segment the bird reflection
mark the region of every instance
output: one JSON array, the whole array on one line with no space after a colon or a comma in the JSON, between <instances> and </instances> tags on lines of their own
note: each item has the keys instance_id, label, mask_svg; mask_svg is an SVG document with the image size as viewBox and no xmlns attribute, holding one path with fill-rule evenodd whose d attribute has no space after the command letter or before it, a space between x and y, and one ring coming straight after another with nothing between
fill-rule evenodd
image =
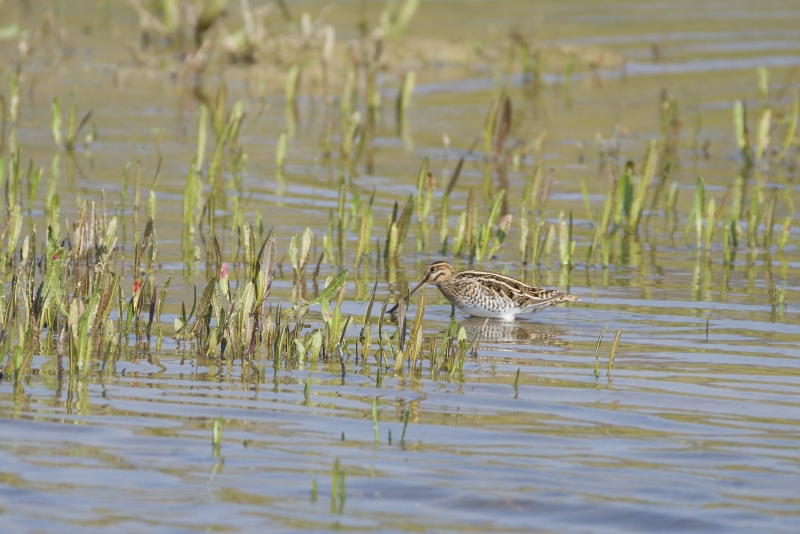
<instances>
[{"instance_id":1,"label":"bird reflection","mask_svg":"<svg viewBox=\"0 0 800 534\"><path fill-rule=\"evenodd\" d=\"M522 342L527 344L552 346L566 344L562 338L567 332L552 325L537 322L519 321L510 322L490 319L488 320L470 317L459 322L459 326L464 327L469 340L475 339L478 334L478 342L484 342L518 344Z\"/></svg>"}]
</instances>

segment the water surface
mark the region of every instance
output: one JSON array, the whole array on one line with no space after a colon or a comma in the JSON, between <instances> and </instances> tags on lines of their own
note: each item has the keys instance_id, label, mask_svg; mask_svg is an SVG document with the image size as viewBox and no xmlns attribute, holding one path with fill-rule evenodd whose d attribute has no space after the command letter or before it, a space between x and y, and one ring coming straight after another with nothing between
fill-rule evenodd
<instances>
[{"instance_id":1,"label":"water surface","mask_svg":"<svg viewBox=\"0 0 800 534\"><path fill-rule=\"evenodd\" d=\"M516 222L500 253L481 267L572 291L582 302L550 309L510 324L457 317L477 346L458 377L433 377L426 362L421 371L378 377L374 359L346 358L344 377L338 362L308 361L298 367L273 369L272 361L209 360L166 336L161 351L131 345L118 360L84 379L62 371L67 361L38 355L20 384L0 381L0 523L6 531L252 531L259 530L438 531L795 531L800 514L800 315L800 254L796 227L783 253L742 250L726 273L718 241L710 257L696 253L693 234L683 235L698 174L705 178L709 194L719 202L743 165L734 141L731 108L736 99L759 109L756 66L768 66L774 106L786 108L800 34L800 14L793 2L694 2L538 3L535 17L528 2L429 2L423 4L412 32L455 40L501 40L512 25L546 43L602 46L629 59L625 68L575 72L569 107L560 92L562 72L551 71L538 102L528 102L516 76L508 83L516 110L513 136L529 139L546 130L545 161L556 172L547 213L552 222L573 211L579 261L571 273L559 269L557 252L534 269L518 262ZM112 6L105 28L93 2L76 2L75 11L63 14L77 45L69 59L37 54L24 69L19 134L24 156L49 169L55 151L49 129L50 105L55 95L93 113L99 140L76 152L71 172L63 152L57 163L63 217L72 218L78 198L98 199L105 189L109 209L117 209L125 162L141 161L145 199L160 155L164 158L156 190L160 280L173 276L164 322L170 325L194 283L205 284L204 263L187 276L180 260L180 215L185 175L195 151L197 100L165 72L134 66L124 48L110 46L112 28L134 42L138 21L122 6ZM360 166L348 194L369 195L376 187L374 236L383 236L386 215L416 189L416 171L427 154L438 183L434 207L459 156L468 158L452 199L454 224L472 187L486 216L488 200L481 194L488 167L472 146L503 73L423 71L408 120L413 148L396 134L391 104L384 105L373 173ZM233 67L204 81L210 94L224 75L233 101L243 97L249 119L241 136L250 161L240 181L251 222L259 210L266 225L276 225L280 258L293 235L309 227L315 232L315 259L338 199L336 160L328 165L317 156L322 120L310 96L302 97L284 179L276 178L274 147L286 124L282 98L249 94L246 68ZM674 178L680 185L677 225L672 232L663 217L624 244L622 256L609 268L585 265L586 247L594 231L583 205L580 182L584 178L596 213L608 189L596 146L596 135L619 146L618 162L642 161L648 141L661 135L659 111L662 88L679 101L683 123ZM417 253L412 232L401 260L388 266L373 253L349 279L343 314L362 315L374 281L380 301L418 280L426 263L441 258L433 222L430 244ZM286 259L273 287L273 303L312 295L339 266L323 263L320 278L295 284ZM798 167L766 168L759 176L766 190L782 191L776 222L791 213ZM449 323L450 305L431 287L425 319L425 335L441 334ZM529 164L508 175L510 211L515 217ZM331 474L336 458L346 473L346 499L332 504ZM330 14L331 22L353 28L352 3L342 3ZM223 443L215 456L210 439L215 418L224 418ZM349 233L342 267L352 266L358 229ZM607 372L611 340L618 329L623 331L612 370ZM378 397L380 443L374 441L372 401ZM10 11L24 25L37 26L38 14ZM786 292L786 309L772 305L776 285ZM130 243L136 230L128 210L125 231ZM595 342L606 329L596 374ZM386 102L398 86L387 78ZM230 254L231 237L223 236L223 249ZM411 415L401 444L406 409ZM316 14L321 3L303 3Z\"/></svg>"}]
</instances>

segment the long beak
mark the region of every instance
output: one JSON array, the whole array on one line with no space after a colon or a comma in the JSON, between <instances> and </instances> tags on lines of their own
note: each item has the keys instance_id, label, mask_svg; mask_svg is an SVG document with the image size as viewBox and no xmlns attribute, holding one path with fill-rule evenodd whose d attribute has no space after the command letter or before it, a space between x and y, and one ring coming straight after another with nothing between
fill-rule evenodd
<instances>
[{"instance_id":1,"label":"long beak","mask_svg":"<svg viewBox=\"0 0 800 534\"><path fill-rule=\"evenodd\" d=\"M426 285L428 281L428 276L426 276L416 287L409 292L408 296L409 298L413 294L418 290ZM389 310L388 311L389 314L395 313L399 306L399 302Z\"/></svg>"}]
</instances>

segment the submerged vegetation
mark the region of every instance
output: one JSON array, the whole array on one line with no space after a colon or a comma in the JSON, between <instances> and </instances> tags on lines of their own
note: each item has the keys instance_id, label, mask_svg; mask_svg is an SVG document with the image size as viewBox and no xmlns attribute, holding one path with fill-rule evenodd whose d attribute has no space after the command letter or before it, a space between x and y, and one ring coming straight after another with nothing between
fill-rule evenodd
<instances>
[{"instance_id":1,"label":"submerged vegetation","mask_svg":"<svg viewBox=\"0 0 800 534\"><path fill-rule=\"evenodd\" d=\"M786 115L779 138L770 107L761 111L755 142L750 141L743 103L734 105L733 121L743 161L741 171L719 201L709 195L702 176L695 181L693 209L683 216L677 211L680 186L670 176L679 162L669 126L663 139L650 141L641 166L630 160L620 172L610 154L600 161L610 185L602 206L593 206L584 182L581 187L589 226L576 233L573 211L553 217L546 208L554 186L553 171L544 171L542 135L528 145L522 139L506 148L512 121L511 98L502 94L492 102L483 135L485 148L482 166L501 177L496 192L487 197L487 214L481 222L479 197L470 189L461 213L451 199L468 154L461 158L443 191L437 191L429 158L422 160L415 191L401 208L397 201L377 237L373 231L373 208L378 191L363 199L351 184L365 139L362 132L355 155L350 144L361 128L350 126L349 108L340 118L343 133L339 169L338 208L331 211L321 250L311 227L291 238L287 253L281 261L273 229L267 230L261 212L250 222L243 190L230 199L224 180L236 180L247 154L239 136L245 118L242 101L227 109L225 83L220 85L212 109L199 105L197 154L189 165L184 189L182 246L185 274L190 277L204 261L207 280L173 316L171 335L201 357L270 360L275 370L318 358L342 362L348 357L373 358L379 375L417 369L427 359L433 377L450 376L462 369L469 342L465 330L454 322L443 334L424 336L425 295L421 297L413 320L407 325L406 307L401 305L395 332L388 334L384 312L391 296L386 298L378 315L373 313L378 285L374 285L363 317L343 316L342 307L350 274L343 266L349 241L356 242L352 265L358 285L370 284L368 265L392 268L407 250L406 237L413 234L417 253L436 251L478 265L514 248L504 246L513 222L505 175L531 152L533 157L518 208L518 262L536 272L551 268L555 243L561 285L572 285L576 271L626 265L642 254L642 235L664 231L673 239L679 220L684 220L687 246L694 247L698 265L721 262L725 280L739 264L751 271L759 255L767 265L790 244L794 207L789 189L768 191L761 176L769 166L794 164L798 157L796 94ZM28 370L34 354L68 356L69 371L84 375L113 361L130 341L146 348L155 335L158 350L166 330L162 320L171 279L157 280L159 250L156 195L158 170L142 216L139 165L125 167L120 199L109 212L106 195L82 201L71 224L62 225L58 189L60 149L54 156L44 202L45 232L37 233L32 216L43 171L31 160L24 166L22 147L16 146L2 166L5 213L3 273L7 282L0 300L0 361L7 375L19 380ZM316 287L324 264L332 273L313 297L296 290L290 307L269 298L276 268L289 256L294 288L302 288L310 275ZM78 124L76 106L71 106L64 136L59 99L53 102L51 127L55 143L71 159L78 133L89 121L91 111ZM779 286L768 287L775 310L785 307L785 292ZM125 241L125 220L132 211L135 232L131 249ZM277 173L282 172L287 140L285 133L278 140ZM321 307L321 322L313 328L308 311L310 306ZM217 140L208 163L204 149L210 135ZM133 209L128 209L127 189L133 179L135 192ZM18 88L12 76L10 102L16 102ZM611 353L609 374L619 339L618 331ZM431 240L431 226L438 227L438 244ZM674 111L675 102L665 100L665 107ZM779 224L779 205L787 215ZM12 120L9 139L16 139Z\"/></svg>"},{"instance_id":2,"label":"submerged vegetation","mask_svg":"<svg viewBox=\"0 0 800 534\"><path fill-rule=\"evenodd\" d=\"M682 121L676 100L663 93L661 139L651 139L640 166L631 160L618 170L615 140L597 139L601 171L608 179L607 195L600 206L592 202L585 182L580 182L588 225L576 229L573 210L555 215L547 211L549 197L559 183L545 166L545 133L514 138L512 99L504 86L490 104L482 136L483 156L466 151L441 192L430 159L423 158L415 191L402 206L396 200L383 229L374 235L373 210L378 190L363 198L353 183L364 153L368 173L372 169L377 120L384 106L376 75L382 69L383 39L400 35L408 25L419 2L389 3L372 35L362 19L362 55L345 73L337 113L327 88L320 155L338 166L338 209L331 209L321 248L311 227L291 239L287 253L296 289L310 276L317 287L323 264L333 268L323 288L310 298L297 291L289 308L269 298L276 264L282 265L271 225L259 211L252 220L240 178L249 158L240 135L247 119L242 100L228 108L228 86L221 82L213 99L201 100L197 117L197 153L188 166L182 200L182 256L187 277L204 261L207 283L174 313L172 335L204 357L271 359L275 368L317 358L374 357L381 373L417 367L427 355L434 376L459 370L466 353L466 334L454 324L441 335L423 336L424 295L420 301L407 342L405 309L401 307L398 330L389 336L385 330L385 301L373 340L375 285L363 318L343 317L341 307L350 274L343 268L346 255L352 255L353 274L361 286L372 284L367 266L394 268L412 234L416 253L437 251L476 265L512 253L504 248L513 223L508 173L527 173L517 212L518 263L535 273L551 267L555 242L561 286L572 285L576 270L626 265L642 257L643 240L654 231L672 236L683 219L687 244L695 248L698 265L721 261L725 279L738 264L737 254L746 254L745 268L750 271L759 254L767 264L789 244L794 207L790 188L768 190L762 174L771 167L798 165L798 98L795 90L788 110L769 98L766 70L758 70L761 102L755 125L750 124L744 102L733 105L733 125L742 162L741 171L720 199L709 196L703 177L697 177L692 211L682 216L678 211L679 185L672 171L681 164L678 146ZM111 361L130 340L148 346L153 335L159 348L165 331L162 318L171 278L157 281L158 233L156 193L158 170L141 216L139 164L125 166L120 199L109 213L106 196L82 200L71 225L63 226L58 189L60 159L65 153L70 173L80 132L91 122L91 110L80 119L73 103L64 128L60 98L53 100L51 128L56 147L44 202L44 232L36 232L33 218L40 180L47 173L31 159L26 168L16 132L20 88L17 73L10 75L6 99L9 131L3 138L7 156L2 166L6 220L4 231L4 292L0 301L0 360L8 375L20 379L35 354L68 354L70 370L84 374ZM267 11L254 12L242 1L243 30L229 36L221 23L228 2L158 2L153 12L135 0L130 1L140 18L144 47L198 48L216 46L219 39L235 59L280 62L269 54L303 48L304 63L291 59L285 86L287 130L278 137L275 164L278 181L284 183L288 148L295 129L299 77L313 56L325 75L333 53L334 30L302 16L300 37L266 32ZM530 46L520 34L512 34L508 50L508 73L519 58L528 97L535 103L541 81L542 49ZM465 205L457 207L452 197L465 164L482 168L484 183L480 194L469 188ZM414 71L407 71L397 92L396 119L398 136L406 137L408 111L414 86ZM323 321L315 328L308 329L308 306L320 305ZM131 252L127 252L126 218L132 212L135 231ZM778 307L786 305L782 288L768 287ZM132 210L126 195L132 179L135 192ZM286 3L276 2L285 20L291 20ZM355 79L365 80L366 91L357 90ZM333 144L337 130L340 144L337 158ZM438 228L438 243L433 242L431 228ZM349 241L355 241L355 254L347 251ZM97 136L93 125L87 145Z\"/></svg>"},{"instance_id":3,"label":"submerged vegetation","mask_svg":"<svg viewBox=\"0 0 800 534\"><path fill-rule=\"evenodd\" d=\"M389 2L372 32L363 13L348 67L332 69L335 42L334 28L304 14L297 27L286 3L276 2L287 28L284 33L267 30L268 9L252 10L246 1L240 2L242 28L230 34L222 21L229 8L227 1L180 2L163 0L151 6L130 0L140 19L143 49L184 49L184 62L200 74L199 56L222 46L231 60L287 65L285 80L286 130L277 137L275 168L278 183L286 184L285 168L297 121L297 102L301 76L321 76L323 111L319 158L338 169L338 205L329 211L327 231L309 229L291 238L286 255L279 253L275 233L281 233L279 222L251 209L241 179L249 158L241 134L248 118L243 100L228 107L228 86L222 80L213 99L201 96L197 114L197 152L189 166L183 190L181 248L187 281L205 264L206 279L178 309L167 305L171 278L158 279L157 170L142 211L140 164L125 166L119 199L110 210L106 194L81 201L71 223L63 224L59 191L60 158L65 157L71 175L80 134L89 126L93 114L70 105L65 127L60 98L52 101L51 130L56 147L43 200L44 226L36 229L40 181L48 172L32 159L24 165L24 149L18 141L19 72L11 73L4 101L8 130L3 132L4 162L0 166L5 208L3 276L6 281L0 300L0 365L16 382L29 371L33 355L68 356L68 372L82 374L105 369L129 343L159 349L166 334L204 358L238 358L272 363L274 369L320 358L340 362L349 357L374 359L378 375L419 369L426 360L434 378L462 370L469 343L465 330L454 322L442 334L424 335L425 295L421 297L412 322L401 305L395 332L387 333L386 304L405 291L394 275L399 259L410 251L450 255L468 265L480 265L497 257L516 258L526 277L556 267L566 291L580 270L608 269L640 262L648 236L664 232L671 240L682 221L687 245L694 248L698 270L712 262L722 263L725 281L739 265L751 272L758 257L769 266L791 245L792 187L768 189L763 176L770 168L798 166L798 95L793 90L788 108L782 98L770 98L767 70L758 70L760 104L753 120L742 100L733 105L732 122L742 167L721 198L710 195L703 178L697 176L692 211L679 214L678 196L684 188L672 175L681 162L679 143L683 121L677 101L664 92L660 102L661 139L651 139L640 163L628 161L619 169L617 139L596 139L601 171L608 183L603 203L593 202L585 181L580 182L584 205L555 214L547 210L550 196L562 183L546 165L546 132L527 135L512 123L515 116L508 76L492 100L477 144L484 152L465 151L442 190L438 188L434 163L426 156L421 163L414 191L403 204L395 200L382 229L372 216L379 190L363 196L354 183L362 167L372 173L377 127L385 102L378 74L392 68L384 59L408 26L418 6L416 1ZM537 106L548 52L513 32L505 50L507 76L518 70L523 76L522 106ZM342 311L348 281L355 277L358 288L374 284L370 272L384 265L394 291L375 314L377 282L362 317L345 316ZM415 85L413 69L400 73L395 109L397 134L409 143L407 117ZM293 299L289 306L269 298L276 270L288 258L292 268ZM465 166L477 167L485 178L480 193L469 187L463 206L453 197ZM516 207L509 191L510 173L527 175ZM768 283L776 319L785 305L785 290ZM343 73L337 107L328 84L334 70ZM98 137L93 123L83 142L87 147ZM580 56L576 51L566 66L571 77ZM574 212L584 209L587 220L576 228ZM516 246L507 246L517 212ZM317 289L311 297L304 292L309 276ZM322 316L309 315L309 306L320 307ZM125 230L132 213L133 241ZM609 373L619 339L618 331L609 362ZM173 319L168 326L161 321L165 309ZM320 284L323 265L331 274ZM127 196L133 184L133 207Z\"/></svg>"}]
</instances>

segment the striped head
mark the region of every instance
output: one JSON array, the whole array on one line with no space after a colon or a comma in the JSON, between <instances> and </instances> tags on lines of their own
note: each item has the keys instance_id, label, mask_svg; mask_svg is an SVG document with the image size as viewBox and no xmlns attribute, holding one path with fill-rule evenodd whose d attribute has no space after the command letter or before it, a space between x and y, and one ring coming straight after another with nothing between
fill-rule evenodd
<instances>
[{"instance_id":1,"label":"striped head","mask_svg":"<svg viewBox=\"0 0 800 534\"><path fill-rule=\"evenodd\" d=\"M422 284L431 284L437 286L443 281L451 277L455 271L446 261L438 261L429 265L426 269Z\"/></svg>"},{"instance_id":2,"label":"striped head","mask_svg":"<svg viewBox=\"0 0 800 534\"><path fill-rule=\"evenodd\" d=\"M440 284L450 279L450 277L456 272L447 262L441 261L430 264L426 269L425 274L422 280L409 294L409 296L427 284L431 284L440 287Z\"/></svg>"},{"instance_id":3,"label":"striped head","mask_svg":"<svg viewBox=\"0 0 800 534\"><path fill-rule=\"evenodd\" d=\"M428 284L434 285L441 289L440 285L450 279L456 272L447 262L441 261L430 264L426 269L422 281L413 289L408 294L409 297L414 293ZM399 308L399 303L389 310L389 313L393 313Z\"/></svg>"}]
</instances>

